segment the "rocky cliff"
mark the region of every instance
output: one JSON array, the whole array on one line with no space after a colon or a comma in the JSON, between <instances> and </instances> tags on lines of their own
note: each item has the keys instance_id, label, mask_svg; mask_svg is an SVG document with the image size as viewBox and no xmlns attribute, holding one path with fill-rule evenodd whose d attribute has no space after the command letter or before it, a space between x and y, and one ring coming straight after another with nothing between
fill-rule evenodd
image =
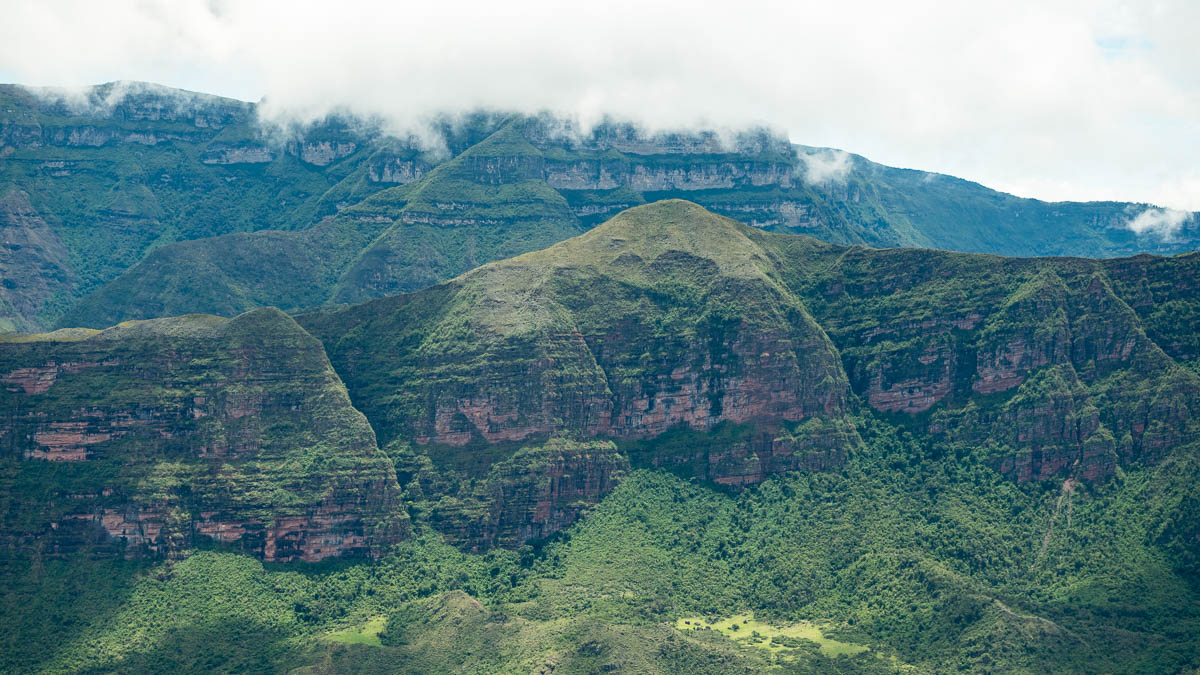
<instances>
[{"instance_id":1,"label":"rocky cliff","mask_svg":"<svg viewBox=\"0 0 1200 675\"><path fill-rule=\"evenodd\" d=\"M448 284L421 293L368 303L345 311L301 316L301 323L323 339L356 404L366 413L386 443L401 437L426 446L510 442L567 431L585 437L648 438L677 427L706 430L720 423L791 422L842 414L848 390L833 347L799 301L779 282L765 252L747 238L744 226L708 213L692 203L673 201L632 209L591 232L540 252L485 266Z\"/></svg>"},{"instance_id":2,"label":"rocky cliff","mask_svg":"<svg viewBox=\"0 0 1200 675\"><path fill-rule=\"evenodd\" d=\"M1170 318L1144 311L1177 357L1190 356L1188 318L1200 298L1194 291L1194 255L1167 259L1147 256L1108 262L1073 259L1008 259L931 251L828 247L785 242L782 255L797 267L789 273L798 292L840 350L853 389L873 408L924 434L990 454L996 467L1020 480L1041 480L1064 472L1089 481L1107 475L1122 461L1154 462L1171 449L1194 441L1200 432L1193 421L1200 385L1196 373L1167 353L1147 334L1147 324L1124 298L1143 305L1148 286L1158 287L1158 301L1183 311Z\"/></svg>"},{"instance_id":3,"label":"rocky cliff","mask_svg":"<svg viewBox=\"0 0 1200 675\"><path fill-rule=\"evenodd\" d=\"M14 506L25 524L10 534L28 540L54 530L54 546L80 546L93 533L107 532L140 548L169 553L208 538L249 548L269 560L310 559L380 548L404 531L398 491L404 485L414 512L463 548L512 547L562 530L615 487L630 466L656 467L739 490L778 473L835 469L863 447L856 425L861 416L882 416L943 451L972 456L1016 480L1102 480L1123 463L1154 463L1200 438L1194 419L1200 387L1193 356L1197 256L1113 260L1023 259L932 251L846 247L747 227L687 201L668 200L627 210L597 228L546 249L489 264L425 290L297 317L325 348L275 309L235 318L193 317L11 339L5 344L7 425L3 434L16 482L57 470L64 493ZM352 242L372 240L369 250L393 256L417 225L457 234L480 231L472 220L495 216L477 203L437 201L442 193L509 195L509 226L545 222L541 202L524 212L520 196L539 187L549 157L507 126L462 156L405 185L384 190L303 233L247 233L274 263L254 273L293 280L292 309L313 300L313 288L375 269ZM252 261L236 247L195 257L251 293ZM216 285L209 295L218 304L235 286ZM308 285L297 269L318 270ZM177 245L151 257L187 252ZM303 260L352 261L308 266Z\"/></svg>"},{"instance_id":4,"label":"rocky cliff","mask_svg":"<svg viewBox=\"0 0 1200 675\"><path fill-rule=\"evenodd\" d=\"M524 449L556 435L617 440L619 451L636 465L664 468L733 488L752 485L775 473L836 468L860 445L852 414L859 404L935 444L971 454L1020 482L1066 475L1083 482L1103 479L1125 462L1154 462L1200 437L1194 418L1200 378L1148 336L1143 317L1127 303L1157 292L1154 302L1189 308L1195 304L1193 256L1102 261L1071 259L1014 259L923 250L880 250L824 244L809 238L764 233L708 212L694 203L675 200L630 209L586 234L538 252L486 265L453 281L423 291L298 318L322 340L353 398L386 443L401 443L438 470L410 470L443 531L472 547L508 541L497 524L505 503L494 467L520 464ZM1185 337L1191 331L1154 314L1157 334ZM1172 349L1182 358L1189 354L1185 339Z\"/></svg>"},{"instance_id":5,"label":"rocky cliff","mask_svg":"<svg viewBox=\"0 0 1200 675\"><path fill-rule=\"evenodd\" d=\"M318 343L278 310L264 308L228 320L206 315L123 324L103 331L63 330L48 334L15 336L0 342L0 451L4 468L4 534L9 543L37 547L49 555L90 547L133 555L144 553L175 555L207 542L236 547L271 561L319 560L342 555L377 553L406 534L408 526L392 464L377 448L370 426L352 405Z\"/></svg>"}]
</instances>

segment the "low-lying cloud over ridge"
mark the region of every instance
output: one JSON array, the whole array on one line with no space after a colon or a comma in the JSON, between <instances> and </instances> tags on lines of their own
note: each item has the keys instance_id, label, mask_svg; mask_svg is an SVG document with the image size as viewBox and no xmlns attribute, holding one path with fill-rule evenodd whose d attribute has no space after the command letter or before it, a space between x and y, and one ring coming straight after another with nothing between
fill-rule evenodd
<instances>
[{"instance_id":1,"label":"low-lying cloud over ridge","mask_svg":"<svg viewBox=\"0 0 1200 675\"><path fill-rule=\"evenodd\" d=\"M799 152L804 165L804 179L810 183L843 182L852 167L852 158L850 154L844 151L831 149L814 149L812 150Z\"/></svg>"},{"instance_id":2,"label":"low-lying cloud over ridge","mask_svg":"<svg viewBox=\"0 0 1200 675\"><path fill-rule=\"evenodd\" d=\"M1002 8L937 1L714 5L630 2L564 4L537 0L507 2L362 3L128 0L109 2L15 0L7 4L0 32L0 80L31 84L80 85L124 79L143 80L250 100L265 98L264 112L275 121L307 120L340 108L384 119L395 129L412 128L431 113L478 108L554 111L588 125L609 114L661 129L695 125L736 128L759 124L785 129L795 142L848 149L880 162L958 175L1015 193L1049 199L1116 199L1200 210L1200 45L1192 33L1200 21L1200 3L1185 0L1127 3L1116 0L1015 0Z\"/></svg>"},{"instance_id":3,"label":"low-lying cloud over ridge","mask_svg":"<svg viewBox=\"0 0 1200 675\"><path fill-rule=\"evenodd\" d=\"M1128 228L1139 234L1152 234L1168 241L1172 241L1185 224L1193 218L1193 214L1188 212L1174 209L1147 208L1127 223Z\"/></svg>"}]
</instances>

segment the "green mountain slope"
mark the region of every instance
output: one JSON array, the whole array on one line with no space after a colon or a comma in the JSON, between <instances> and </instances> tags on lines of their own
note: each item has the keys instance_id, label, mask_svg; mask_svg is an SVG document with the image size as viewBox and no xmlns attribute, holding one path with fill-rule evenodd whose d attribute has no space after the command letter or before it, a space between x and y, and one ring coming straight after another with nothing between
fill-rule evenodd
<instances>
[{"instance_id":1,"label":"green mountain slope","mask_svg":"<svg viewBox=\"0 0 1200 675\"><path fill-rule=\"evenodd\" d=\"M49 296L39 297L19 317L30 326L47 326L79 297L111 280L140 260L146 251L166 243L254 229L307 227L318 218L320 197L345 176L365 143L342 138L350 133L335 126L313 130L312 138L289 146L271 142L259 127L252 104L157 87L117 83L92 89L84 101L56 101L8 84L0 89L0 197L25 199L67 250L62 262L71 276ZM26 269L15 264L5 267L5 277L23 288ZM332 157L313 152L332 143L339 148Z\"/></svg>"},{"instance_id":2,"label":"green mountain slope","mask_svg":"<svg viewBox=\"0 0 1200 675\"><path fill-rule=\"evenodd\" d=\"M263 231L167 245L150 253L144 261L92 295L61 319L62 324L104 326L124 319L172 315L182 306L197 311L226 315L265 305L294 310L420 289L492 260L544 247L581 232L566 202L539 177L522 174L519 163L539 157L536 150L521 141L508 125L414 183L379 192L308 229L295 232Z\"/></svg>"},{"instance_id":3,"label":"green mountain slope","mask_svg":"<svg viewBox=\"0 0 1200 675\"><path fill-rule=\"evenodd\" d=\"M12 456L4 504L39 528L11 536L2 563L3 668L25 671L134 670L265 670L309 672L760 672L1188 672L1200 666L1200 582L1195 551L1200 539L1200 378L1194 367L1197 256L1015 259L989 255L844 246L751 228L678 199L626 210L590 231L545 249L490 263L428 289L296 317L265 309L231 320L191 317L9 339L3 373L11 414L0 433ZM262 560L175 534L170 521L147 539L143 559L122 562L107 536L72 553L66 517L85 510L104 525L110 503L157 504L159 498L203 535L212 500L225 500L230 517L310 518L319 530L294 558L332 539L354 554L359 523L377 522L374 557L282 566L244 537L230 539ZM237 458L205 454L219 440L231 449L260 438L280 438L280 452L261 461L292 479L277 501L265 500ZM172 438L136 436L149 461L111 462L130 436L97 437L169 419ZM113 364L135 347L140 370ZM104 337L106 357L80 356ZM59 391L55 406L31 401Z\"/></svg>"},{"instance_id":4,"label":"green mountain slope","mask_svg":"<svg viewBox=\"0 0 1200 675\"><path fill-rule=\"evenodd\" d=\"M53 324L80 297L104 285L163 245L247 231L304 229L381 189L419 179L441 160L417 149L414 140L385 137L375 125L359 120L329 119L298 129L282 130L261 125L254 104L141 83L118 82L94 87L78 94L0 85L0 205L0 227L6 241L23 246L24 238L53 239L45 263L64 269L51 289L30 276L29 249L17 255L11 247L0 256L6 294L20 297L4 317L17 329L35 329ZM478 114L438 126L437 136L450 152L460 152L496 129L496 120ZM176 276L194 276L191 272L211 272L202 264L194 271L170 255L150 262L177 264ZM270 246L242 253L263 265L275 251ZM229 315L268 303L239 301ZM187 312L140 313L140 319ZM170 306L173 289L157 302ZM197 289L197 304L211 300ZM218 244L212 256L229 249ZM128 300L141 300L136 291Z\"/></svg>"}]
</instances>

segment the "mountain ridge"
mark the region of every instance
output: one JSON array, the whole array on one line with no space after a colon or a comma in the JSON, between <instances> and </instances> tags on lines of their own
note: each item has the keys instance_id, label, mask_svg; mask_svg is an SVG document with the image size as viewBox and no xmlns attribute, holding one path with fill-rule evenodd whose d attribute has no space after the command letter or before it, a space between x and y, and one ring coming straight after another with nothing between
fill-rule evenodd
<instances>
[{"instance_id":1,"label":"mountain ridge","mask_svg":"<svg viewBox=\"0 0 1200 675\"><path fill-rule=\"evenodd\" d=\"M504 671L630 669L646 672L866 671L1175 672L1195 667L1200 620L1197 574L1200 376L1196 361L1200 257L1039 258L841 245L747 226L675 198L632 208L571 239L480 267L419 291L291 316L259 308L232 320L205 314L0 339L0 507L3 511L0 608L11 631L0 640L0 662L16 670L163 669Z\"/></svg>"},{"instance_id":2,"label":"mountain ridge","mask_svg":"<svg viewBox=\"0 0 1200 675\"><path fill-rule=\"evenodd\" d=\"M352 302L436 283L489 260L545 247L639 203L686 196L714 211L769 230L811 234L834 243L926 247L1022 255L1075 254L1111 256L1142 251L1173 253L1196 246L1194 215L1173 242L1127 229L1142 206L1114 203L1048 203L1007 196L958 179L876 165L849 153L842 173L821 181L806 179L810 158L824 162L830 151L796 145L763 131L746 131L725 141L708 131L650 134L624 122L606 121L587 135L547 115L481 113L434 120L432 136L446 155L427 151L417 139L387 136L369 121L334 117L279 135L260 126L255 104L172 94L170 89L125 82L87 90L81 96L92 108L73 109L69 100L34 96L12 84L0 88L0 195L25 194L38 221L0 213L5 239L16 242L50 233L63 247L26 247L4 266L9 330L25 330L72 324L105 325L128 319L205 312L229 315L267 304L298 310L329 303ZM365 202L390 187L413 185L464 153L468 155L424 197L404 192ZM496 133L514 135L505 142L467 152ZM312 292L298 293L286 276L303 279ZM29 257L51 277L28 274ZM312 251L335 251L330 263ZM246 265L230 267L225 258L244 260ZM263 268L257 277L241 267Z\"/></svg>"}]
</instances>

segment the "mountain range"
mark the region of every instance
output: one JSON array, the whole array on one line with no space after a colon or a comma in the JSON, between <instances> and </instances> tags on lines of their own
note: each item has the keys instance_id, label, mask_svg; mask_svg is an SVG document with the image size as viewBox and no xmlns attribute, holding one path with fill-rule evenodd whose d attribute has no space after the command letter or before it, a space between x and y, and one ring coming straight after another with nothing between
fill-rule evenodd
<instances>
[{"instance_id":1,"label":"mountain range","mask_svg":"<svg viewBox=\"0 0 1200 675\"><path fill-rule=\"evenodd\" d=\"M261 120L259 105L142 83L116 82L73 92L0 85L0 277L0 330L37 330L73 326L104 327L124 321L202 312L230 317L255 307L274 306L290 311L357 302L432 286L484 263L543 248L581 233L628 207L667 198L684 198L763 230L811 235L828 243L929 248L1017 256L1113 257L1138 253L1174 254L1194 249L1200 239L1200 219L1190 215L1174 233L1129 227L1150 205L1106 202L1050 203L1006 195L951 176L887 167L838 150L801 146L767 130L650 132L620 121L606 121L587 132L556 116L480 112L435 118L422 136L390 133L384 121L340 115L304 124Z\"/></svg>"},{"instance_id":2,"label":"mountain range","mask_svg":"<svg viewBox=\"0 0 1200 675\"><path fill-rule=\"evenodd\" d=\"M382 212L379 231L341 274L323 275L340 295L294 302L291 315L274 308L134 320L103 329L78 327L0 337L4 669L16 671L237 670L296 672L848 672L1185 672L1200 665L1200 492L1199 254L1087 258L1023 257L838 243L741 223L690 200L664 199L622 210L587 228L564 196L561 231L544 201L520 198L548 188L544 177L512 178L547 161L511 120L407 187L382 189L305 229L237 234L159 246L117 281L183 247L311 236ZM494 218L501 233L527 232L526 251L458 273L452 264L413 280L393 252L439 233L410 263L436 259L432 250L476 251ZM454 193L459 221L433 220L434 208ZM226 253L208 259L251 274L251 264ZM452 177L455 192L420 195ZM306 251L329 262L333 252L309 244Z\"/></svg>"},{"instance_id":3,"label":"mountain range","mask_svg":"<svg viewBox=\"0 0 1200 675\"><path fill-rule=\"evenodd\" d=\"M413 134L347 112L304 123L269 117L266 106L131 81L69 91L0 85L0 663L1 672L640 672L1195 672L1200 666L1200 258L1200 217L1181 213L1170 230L1138 225L1165 212L1145 203L1050 203L1007 195L955 177L884 166L840 150L802 146L771 130L659 132L610 118L587 130L554 115L485 111L437 116Z\"/></svg>"}]
</instances>

